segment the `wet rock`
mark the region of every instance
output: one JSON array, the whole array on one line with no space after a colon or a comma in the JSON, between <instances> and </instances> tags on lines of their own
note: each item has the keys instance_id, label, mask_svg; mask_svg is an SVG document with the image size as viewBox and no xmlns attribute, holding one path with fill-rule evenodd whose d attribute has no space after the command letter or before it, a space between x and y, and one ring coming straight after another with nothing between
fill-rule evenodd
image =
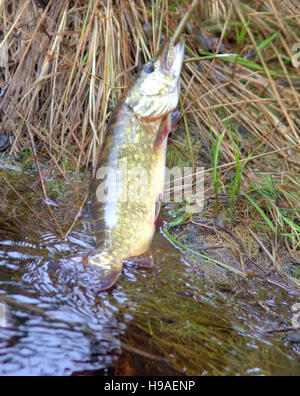
<instances>
[{"instance_id":1,"label":"wet rock","mask_svg":"<svg viewBox=\"0 0 300 396\"><path fill-rule=\"evenodd\" d=\"M300 346L300 332L294 332L296 333L289 334L287 338L287 341L292 344L299 344Z\"/></svg>"},{"instance_id":2,"label":"wet rock","mask_svg":"<svg viewBox=\"0 0 300 396\"><path fill-rule=\"evenodd\" d=\"M45 9L47 6L49 2L49 0L34 0L35 4L39 7Z\"/></svg>"},{"instance_id":3,"label":"wet rock","mask_svg":"<svg viewBox=\"0 0 300 396\"><path fill-rule=\"evenodd\" d=\"M6 151L9 147L10 143L8 135L5 133L0 133L0 152L2 152Z\"/></svg>"},{"instance_id":4,"label":"wet rock","mask_svg":"<svg viewBox=\"0 0 300 396\"><path fill-rule=\"evenodd\" d=\"M152 25L150 23L146 23L143 25L143 29L148 39L151 39L152 37Z\"/></svg>"}]
</instances>

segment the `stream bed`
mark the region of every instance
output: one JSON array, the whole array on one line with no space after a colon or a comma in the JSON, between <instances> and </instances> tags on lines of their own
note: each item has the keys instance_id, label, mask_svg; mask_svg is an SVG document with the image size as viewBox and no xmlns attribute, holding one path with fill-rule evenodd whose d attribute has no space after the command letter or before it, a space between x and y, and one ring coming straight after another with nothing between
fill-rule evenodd
<instances>
[{"instance_id":1,"label":"stream bed","mask_svg":"<svg viewBox=\"0 0 300 396\"><path fill-rule=\"evenodd\" d=\"M270 333L265 330L286 326L293 317L293 310L299 302L299 294L266 282L261 279L243 279L229 272L219 279L202 277L202 269L197 257L179 250L158 230L152 248L155 261L155 269L142 269L131 265L125 266L123 274L114 288L99 294L90 290L85 290L74 281L67 285L59 284L48 270L48 264L54 260L86 253L93 248L93 240L91 222L87 211L83 209L75 226L65 240L60 237L39 187L36 174L2 167L0 171L1 180L0 229L0 375L63 375L67 376L110 375L300 375L300 332ZM76 184L77 190L70 186L56 194L57 185L53 183L48 203L63 231L68 231L78 212L86 183Z\"/></svg>"}]
</instances>

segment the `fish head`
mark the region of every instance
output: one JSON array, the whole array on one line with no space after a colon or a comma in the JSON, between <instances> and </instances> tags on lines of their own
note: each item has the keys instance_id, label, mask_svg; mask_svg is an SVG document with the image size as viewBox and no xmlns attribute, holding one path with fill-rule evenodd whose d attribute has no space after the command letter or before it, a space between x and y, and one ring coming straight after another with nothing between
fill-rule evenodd
<instances>
[{"instance_id":1,"label":"fish head","mask_svg":"<svg viewBox=\"0 0 300 396\"><path fill-rule=\"evenodd\" d=\"M162 46L156 58L147 63L143 68L141 72L127 94L125 102L137 115L143 118L154 119L158 119L163 117L175 109L178 105L180 90L180 76L184 55L185 43L182 39L176 46L170 38Z\"/></svg>"}]
</instances>

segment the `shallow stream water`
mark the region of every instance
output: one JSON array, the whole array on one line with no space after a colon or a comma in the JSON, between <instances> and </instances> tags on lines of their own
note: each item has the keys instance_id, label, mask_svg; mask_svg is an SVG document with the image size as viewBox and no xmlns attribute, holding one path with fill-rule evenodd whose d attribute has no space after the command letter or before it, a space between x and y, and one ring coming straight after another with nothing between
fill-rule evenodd
<instances>
[{"instance_id":1,"label":"shallow stream water","mask_svg":"<svg viewBox=\"0 0 300 396\"><path fill-rule=\"evenodd\" d=\"M176 375L300 375L300 347L299 332L267 334L262 330L271 329L286 324L292 317L292 307L300 300L298 295L258 279L246 280L228 273L225 280L204 277L199 259L177 249L158 230L152 248L156 264L154 269L141 269L130 265L125 267L122 277L114 288L101 294L81 288L75 280L67 285L59 284L48 270L49 261L88 252L94 246L90 220L87 212L83 210L76 226L65 241L58 236L39 188L35 174L24 175L14 170L0 169L1 177L0 233L0 375ZM76 214L75 193L65 195L64 199L51 200L51 206L59 222L67 229Z\"/></svg>"}]
</instances>

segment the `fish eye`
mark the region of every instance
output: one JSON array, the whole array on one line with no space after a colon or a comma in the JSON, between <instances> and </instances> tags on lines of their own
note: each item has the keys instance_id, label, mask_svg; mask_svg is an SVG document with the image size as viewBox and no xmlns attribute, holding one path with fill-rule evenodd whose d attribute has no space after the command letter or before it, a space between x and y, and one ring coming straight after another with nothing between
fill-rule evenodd
<instances>
[{"instance_id":1,"label":"fish eye","mask_svg":"<svg viewBox=\"0 0 300 396\"><path fill-rule=\"evenodd\" d=\"M143 69L145 73L149 74L153 73L155 69L154 68L153 63L149 63L145 65L144 69Z\"/></svg>"}]
</instances>

